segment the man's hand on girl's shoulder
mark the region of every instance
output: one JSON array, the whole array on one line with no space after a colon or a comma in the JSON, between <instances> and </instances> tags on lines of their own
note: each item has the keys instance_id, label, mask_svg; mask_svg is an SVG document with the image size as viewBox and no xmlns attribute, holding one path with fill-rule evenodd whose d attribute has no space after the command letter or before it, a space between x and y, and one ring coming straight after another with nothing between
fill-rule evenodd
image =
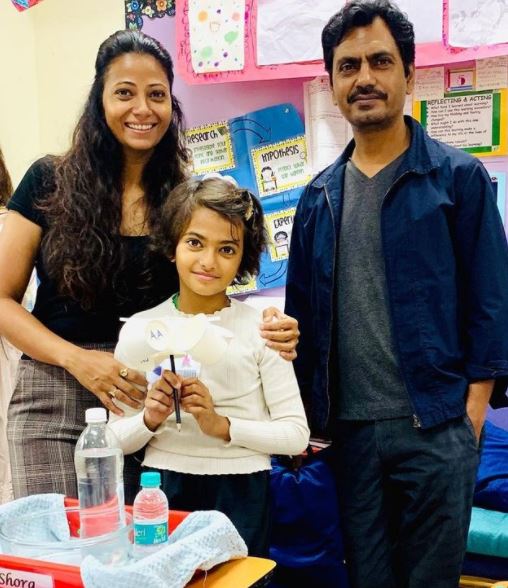
<instances>
[{"instance_id":1,"label":"man's hand on girl's shoulder","mask_svg":"<svg viewBox=\"0 0 508 588\"><path fill-rule=\"evenodd\" d=\"M266 345L273 350L278 351L280 356L286 360L290 361L294 360L297 356L296 348L299 340L300 333L297 320L287 315L275 307L269 307L263 310L263 321L260 326L260 333L263 338L267 340Z\"/></svg>"}]
</instances>

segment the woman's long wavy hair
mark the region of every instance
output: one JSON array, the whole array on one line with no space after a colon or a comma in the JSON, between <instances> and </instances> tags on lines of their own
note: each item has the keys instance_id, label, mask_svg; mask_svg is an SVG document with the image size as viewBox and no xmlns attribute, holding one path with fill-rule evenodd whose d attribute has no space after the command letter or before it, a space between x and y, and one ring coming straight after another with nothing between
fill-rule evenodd
<instances>
[{"instance_id":1,"label":"woman's long wavy hair","mask_svg":"<svg viewBox=\"0 0 508 588\"><path fill-rule=\"evenodd\" d=\"M95 64L95 77L82 114L74 131L70 150L64 155L55 159L55 190L41 206L49 227L42 241L42 251L49 275L58 282L60 293L79 301L84 309L90 308L104 291L114 289L119 275L125 268L125 246L119 234L122 215L122 182L124 159L122 147L107 125L103 105L104 83L108 68L115 59L125 54L135 53L153 56L165 70L172 91L174 76L172 59L166 50L154 39L137 31L118 31L105 40L99 48ZM185 179L185 170L189 157L182 138L183 114L178 100L171 93L172 107L172 121L166 133L156 146L141 175L147 209L147 223L150 228L157 217L157 212L172 188Z\"/></svg>"}]
</instances>

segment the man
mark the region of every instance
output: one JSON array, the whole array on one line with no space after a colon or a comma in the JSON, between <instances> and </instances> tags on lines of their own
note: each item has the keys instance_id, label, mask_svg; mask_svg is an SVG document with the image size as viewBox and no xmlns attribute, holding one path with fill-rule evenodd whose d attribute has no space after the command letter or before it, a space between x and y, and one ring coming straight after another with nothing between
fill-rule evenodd
<instances>
[{"instance_id":1,"label":"man","mask_svg":"<svg viewBox=\"0 0 508 588\"><path fill-rule=\"evenodd\" d=\"M353 127L354 139L337 161L311 182L299 202L292 233L286 295L286 312L299 320L301 335L296 371L315 431L326 429L332 434L336 448L337 481L348 567L353 588L418 587L457 587L465 548L482 428L490 397L499 404L504 400L508 373L508 254L506 240L488 175L478 159L430 138L416 121L403 115L405 99L414 89L414 27L397 7L385 0L352 0L326 24L322 37L325 65L330 77L334 101Z\"/></svg>"}]
</instances>

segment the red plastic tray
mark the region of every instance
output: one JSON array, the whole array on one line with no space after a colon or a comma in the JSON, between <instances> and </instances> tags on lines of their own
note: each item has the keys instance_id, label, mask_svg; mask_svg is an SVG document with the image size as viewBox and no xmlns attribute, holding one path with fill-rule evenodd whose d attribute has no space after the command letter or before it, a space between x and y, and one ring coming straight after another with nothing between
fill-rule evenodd
<instances>
[{"instance_id":1,"label":"red plastic tray","mask_svg":"<svg viewBox=\"0 0 508 588\"><path fill-rule=\"evenodd\" d=\"M20 588L83 588L79 567L33 559L8 555L0 553L0 586L16 586ZM185 519L189 512L170 510L168 520L170 533ZM77 535L78 522L69 517L69 525L72 537ZM78 501L74 499L65 499L65 506L78 506ZM132 513L132 506L126 506L126 510Z\"/></svg>"}]
</instances>

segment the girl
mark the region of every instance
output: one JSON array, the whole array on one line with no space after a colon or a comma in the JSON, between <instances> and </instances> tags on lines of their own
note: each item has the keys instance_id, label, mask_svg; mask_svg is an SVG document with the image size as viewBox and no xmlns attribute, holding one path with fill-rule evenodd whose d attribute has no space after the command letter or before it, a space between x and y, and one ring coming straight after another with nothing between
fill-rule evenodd
<instances>
[{"instance_id":1,"label":"girl","mask_svg":"<svg viewBox=\"0 0 508 588\"><path fill-rule=\"evenodd\" d=\"M146 445L144 466L161 471L163 486L172 508L184 510L217 509L229 516L248 545L250 554L261 556L268 554L269 492L270 453L299 454L307 447L309 431L292 365L264 345L257 328L258 316L254 309L227 296L226 290L231 283L243 281L258 272L260 254L267 243L261 206L254 196L224 180L212 178L200 181L190 180L174 189L162 209L160 221L154 235L155 246L175 264L179 279L179 291L156 308L134 315L141 318L183 316L201 313L214 316L220 325L234 334L225 356L215 364L201 367L199 377L183 378L167 370L148 392L143 411L125 407L126 418L111 413L111 425L118 436L125 454L135 452ZM182 413L182 427L179 433L175 422L172 386L179 390ZM121 356L122 351L119 345L116 353Z\"/></svg>"},{"instance_id":2,"label":"girl","mask_svg":"<svg viewBox=\"0 0 508 588\"><path fill-rule=\"evenodd\" d=\"M24 353L20 366L20 377L9 408L8 432L15 498L35 493L54 492L77 496L73 456L75 443L84 425L84 410L101 403L117 415L123 414L116 400L134 409L143 406L146 378L118 361L111 355L118 335L120 316L127 316L161 302L177 289L177 275L169 261L147 250L151 229L171 188L185 179L188 157L182 141L182 112L178 100L173 95L173 64L168 52L155 40L137 31L119 31L101 43L95 63L95 77L69 151L61 157L46 157L33 164L8 203L9 212L0 240L0 333ZM20 303L34 265L40 281L33 315L24 310ZM132 501L140 472L125 467L126 499ZM276 337L292 339L284 350L294 350L297 329L294 322Z\"/></svg>"}]
</instances>

